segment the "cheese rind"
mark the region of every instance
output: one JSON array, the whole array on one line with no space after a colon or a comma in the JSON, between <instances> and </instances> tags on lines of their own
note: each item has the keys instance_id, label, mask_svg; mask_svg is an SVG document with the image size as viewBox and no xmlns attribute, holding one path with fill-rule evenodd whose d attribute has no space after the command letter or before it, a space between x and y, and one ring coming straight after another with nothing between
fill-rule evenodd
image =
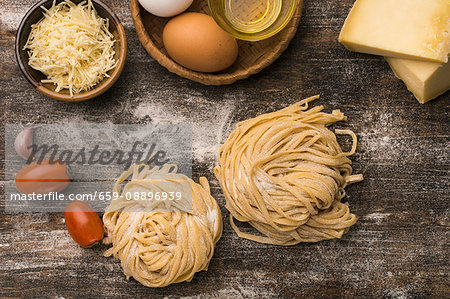
<instances>
[{"instance_id":1,"label":"cheese rind","mask_svg":"<svg viewBox=\"0 0 450 299\"><path fill-rule=\"evenodd\" d=\"M435 98L450 89L450 62L443 64L431 62L425 62L410 60L387 57L385 58L394 72L396 76L404 82L409 90L413 93L420 103L423 104Z\"/></svg>"},{"instance_id":2,"label":"cheese rind","mask_svg":"<svg viewBox=\"0 0 450 299\"><path fill-rule=\"evenodd\" d=\"M448 61L448 56L450 49L450 0L357 0L348 16L340 33L339 40L347 48L352 51L408 59L440 62L444 63Z\"/></svg>"}]
</instances>

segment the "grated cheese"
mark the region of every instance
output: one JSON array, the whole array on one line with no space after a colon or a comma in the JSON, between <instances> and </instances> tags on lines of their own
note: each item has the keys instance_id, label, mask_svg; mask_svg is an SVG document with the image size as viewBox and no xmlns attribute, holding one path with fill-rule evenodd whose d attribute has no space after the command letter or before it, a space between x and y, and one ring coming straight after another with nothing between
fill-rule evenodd
<instances>
[{"instance_id":1,"label":"grated cheese","mask_svg":"<svg viewBox=\"0 0 450 299\"><path fill-rule=\"evenodd\" d=\"M109 20L99 17L90 0L81 2L77 5L68 0L56 5L56 0L54 0L52 7L48 9L41 7L44 11L44 17L37 23L33 25L28 39L24 49L28 49L30 66L46 75L47 79L40 82L45 83L52 83L57 86L55 91L58 92L63 89L68 89L71 95L84 91L88 91L95 85L108 76L107 72L115 67L117 63L114 58L114 38L109 29Z\"/></svg>"}]
</instances>

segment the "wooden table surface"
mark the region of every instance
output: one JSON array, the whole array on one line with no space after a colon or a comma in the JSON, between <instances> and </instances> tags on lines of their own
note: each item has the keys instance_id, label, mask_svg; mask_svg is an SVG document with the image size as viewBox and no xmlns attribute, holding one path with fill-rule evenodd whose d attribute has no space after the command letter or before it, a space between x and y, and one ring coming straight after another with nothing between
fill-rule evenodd
<instances>
[{"instance_id":1,"label":"wooden table surface","mask_svg":"<svg viewBox=\"0 0 450 299\"><path fill-rule=\"evenodd\" d=\"M15 61L13 44L17 25L34 0L0 1L0 108L1 113L0 148L0 189L5 187L4 165L5 159L3 126L8 123L148 123L161 121L192 122L194 130L194 178L204 175L211 181L213 195L221 206L224 219L224 232L207 272L198 273L191 283L183 283L160 289L147 289L132 279L125 280L118 260L103 257L103 251L86 250L77 246L66 232L62 214L0 214L0 297L71 297L106 296L168 298L183 296L198 298L340 297L399 298L450 297L449 271L449 198L450 92L427 104L421 106L395 76L381 57L348 52L336 39L354 0L305 0L303 16L297 35L280 59L259 74L230 86L208 87L178 77L157 64L145 51L138 41L130 15L129 2L122 0L105 0L118 14L125 26L129 49L127 63L120 79L107 93L91 101L73 104L60 102L47 98L34 91L20 72ZM338 128L351 128L360 139L357 152L353 157L355 173L363 173L366 180L347 189L352 212L360 217L357 223L342 239L285 247L265 245L238 238L229 225L229 214L224 208L224 197L212 172L218 147L226 138L237 122L267 112L282 108L298 100L316 94L323 95L316 104L325 104L326 110L341 109L350 118L347 122L338 124ZM3 208L5 196L0 190Z\"/></svg>"}]
</instances>

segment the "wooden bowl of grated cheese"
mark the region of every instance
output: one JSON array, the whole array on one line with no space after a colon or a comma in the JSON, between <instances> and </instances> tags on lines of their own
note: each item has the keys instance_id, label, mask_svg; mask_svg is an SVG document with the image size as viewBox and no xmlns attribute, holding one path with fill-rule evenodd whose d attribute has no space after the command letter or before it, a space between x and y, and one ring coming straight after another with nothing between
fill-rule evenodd
<instances>
[{"instance_id":1,"label":"wooden bowl of grated cheese","mask_svg":"<svg viewBox=\"0 0 450 299\"><path fill-rule=\"evenodd\" d=\"M118 18L112 10L102 2L96 0L86 1L79 0L63 1L44 0L37 3L26 13L17 31L15 47L16 58L19 66L26 78L39 92L54 99L71 102L76 102L91 99L101 94L107 90L116 82L122 71L125 64L127 49L126 35L123 26Z\"/></svg>"}]
</instances>

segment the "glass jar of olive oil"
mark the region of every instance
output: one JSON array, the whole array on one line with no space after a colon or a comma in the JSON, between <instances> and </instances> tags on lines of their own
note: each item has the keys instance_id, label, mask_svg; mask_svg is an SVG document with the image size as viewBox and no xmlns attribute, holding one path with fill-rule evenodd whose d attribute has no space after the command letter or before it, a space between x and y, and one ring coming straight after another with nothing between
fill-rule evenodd
<instances>
[{"instance_id":1,"label":"glass jar of olive oil","mask_svg":"<svg viewBox=\"0 0 450 299\"><path fill-rule=\"evenodd\" d=\"M294 14L298 4L299 0L209 0L209 6L213 16L218 24L227 32L235 37L240 39L254 41L264 39L274 35L283 29L288 23Z\"/></svg>"}]
</instances>

